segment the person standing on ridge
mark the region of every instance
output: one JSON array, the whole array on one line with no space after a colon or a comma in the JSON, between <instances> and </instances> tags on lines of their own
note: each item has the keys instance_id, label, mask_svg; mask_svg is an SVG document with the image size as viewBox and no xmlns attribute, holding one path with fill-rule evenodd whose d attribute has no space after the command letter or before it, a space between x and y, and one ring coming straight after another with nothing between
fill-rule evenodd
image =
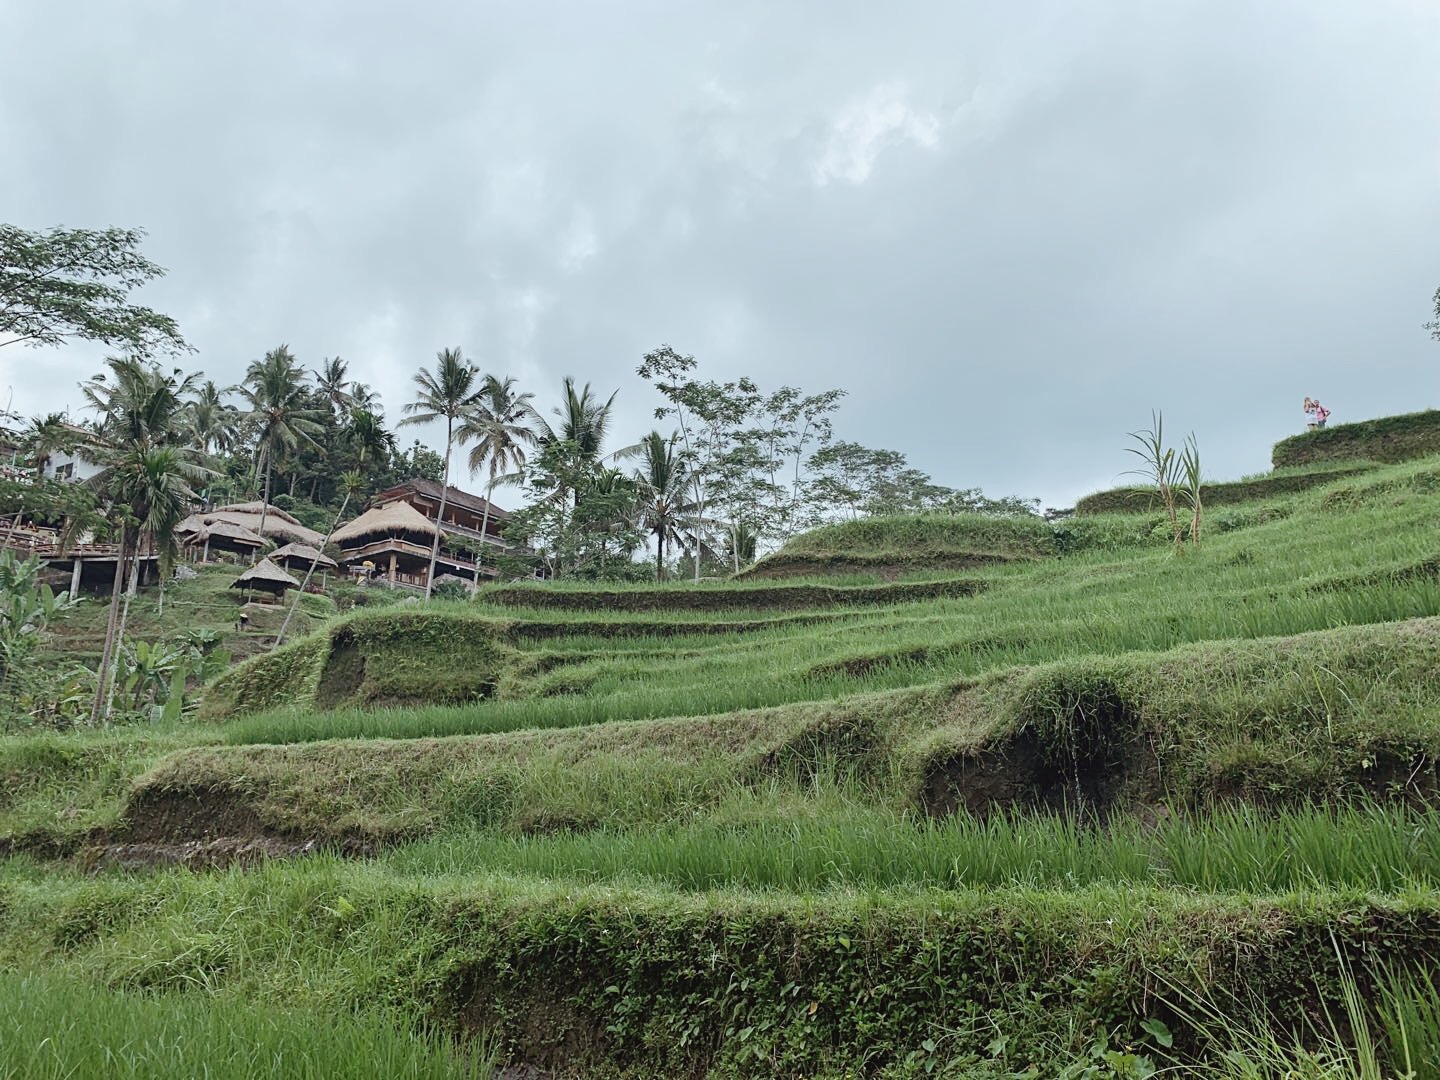
<instances>
[{"instance_id":1,"label":"person standing on ridge","mask_svg":"<svg viewBox=\"0 0 1440 1080\"><path fill-rule=\"evenodd\" d=\"M1303 409L1307 416L1307 428L1311 430L1324 428L1330 412L1319 401L1306 396L1303 405Z\"/></svg>"}]
</instances>

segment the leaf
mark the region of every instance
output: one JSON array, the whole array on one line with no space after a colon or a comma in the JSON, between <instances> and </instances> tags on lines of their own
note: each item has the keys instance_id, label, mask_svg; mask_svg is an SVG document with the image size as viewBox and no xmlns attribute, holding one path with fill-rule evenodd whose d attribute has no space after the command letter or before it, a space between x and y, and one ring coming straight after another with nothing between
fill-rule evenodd
<instances>
[{"instance_id":1,"label":"leaf","mask_svg":"<svg viewBox=\"0 0 1440 1080\"><path fill-rule=\"evenodd\" d=\"M1148 1018L1141 1023L1141 1028L1154 1039L1159 1046L1167 1049L1173 1047L1173 1036L1166 1024L1156 1018Z\"/></svg>"}]
</instances>

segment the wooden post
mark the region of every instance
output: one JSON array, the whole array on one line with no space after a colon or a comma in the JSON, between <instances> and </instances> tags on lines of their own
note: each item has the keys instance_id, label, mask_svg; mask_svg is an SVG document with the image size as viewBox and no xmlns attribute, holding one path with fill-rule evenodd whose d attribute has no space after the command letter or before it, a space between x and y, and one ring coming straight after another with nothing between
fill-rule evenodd
<instances>
[{"instance_id":1,"label":"wooden post","mask_svg":"<svg viewBox=\"0 0 1440 1080\"><path fill-rule=\"evenodd\" d=\"M397 569L398 561L396 552L390 552L389 579L392 584L397 580Z\"/></svg>"},{"instance_id":2,"label":"wooden post","mask_svg":"<svg viewBox=\"0 0 1440 1080\"><path fill-rule=\"evenodd\" d=\"M71 577L70 596L72 600L77 596L80 584L83 562L81 557L77 554L74 558Z\"/></svg>"}]
</instances>

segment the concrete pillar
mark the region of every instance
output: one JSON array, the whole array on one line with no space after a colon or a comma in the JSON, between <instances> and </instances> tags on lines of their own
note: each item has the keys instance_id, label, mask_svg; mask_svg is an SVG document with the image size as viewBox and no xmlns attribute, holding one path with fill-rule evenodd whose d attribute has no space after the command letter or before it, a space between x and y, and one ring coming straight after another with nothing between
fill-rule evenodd
<instances>
[{"instance_id":1,"label":"concrete pillar","mask_svg":"<svg viewBox=\"0 0 1440 1080\"><path fill-rule=\"evenodd\" d=\"M389 579L393 584L397 579L397 571L398 561L396 553L392 552L389 558Z\"/></svg>"},{"instance_id":2,"label":"concrete pillar","mask_svg":"<svg viewBox=\"0 0 1440 1080\"><path fill-rule=\"evenodd\" d=\"M82 559L77 555L74 559L72 569L70 592L71 600L77 596L80 585L83 563Z\"/></svg>"}]
</instances>

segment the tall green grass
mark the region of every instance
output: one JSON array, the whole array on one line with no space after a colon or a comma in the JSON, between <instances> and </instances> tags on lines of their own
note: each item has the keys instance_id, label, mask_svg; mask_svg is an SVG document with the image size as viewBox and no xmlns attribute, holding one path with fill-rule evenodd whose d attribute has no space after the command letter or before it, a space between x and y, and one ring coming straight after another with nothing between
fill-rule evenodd
<instances>
[{"instance_id":1,"label":"tall green grass","mask_svg":"<svg viewBox=\"0 0 1440 1080\"><path fill-rule=\"evenodd\" d=\"M1338 1006L1325 1006L1298 1028L1276 1022L1266 1001L1217 1004L1197 994L1171 990L1173 1009L1194 1029L1209 1060L1203 1064L1177 1065L1168 1070L1180 1076L1224 1080L1440 1080L1440 986L1422 959L1406 957L1400 970L1387 966L1368 973L1372 986L1363 987L1352 966L1339 955Z\"/></svg>"},{"instance_id":2,"label":"tall green grass","mask_svg":"<svg viewBox=\"0 0 1440 1080\"><path fill-rule=\"evenodd\" d=\"M176 1078L252 1080L258 1076L295 1080L350 1080L361 1077L402 1077L420 1080L480 1080L493 1074L489 1063L478 1057L465 1057L443 1038L400 1029L375 1016L325 1014L263 1006L201 993L159 996L114 991L58 976L0 974L0 1077L4 1080L169 1080Z\"/></svg>"},{"instance_id":3,"label":"tall green grass","mask_svg":"<svg viewBox=\"0 0 1440 1080\"><path fill-rule=\"evenodd\" d=\"M1386 893L1440 887L1440 812L1415 813L1387 807L1261 813L1241 807L1202 817L1182 816L1149 829L1127 818L1097 829L1057 816L995 817L983 821L961 816L942 821L918 820L857 808L816 816L729 823L718 820L654 830L614 830L520 838L472 829L401 847L383 858L388 867L407 874L460 875L496 871L567 880L643 882L688 890L734 888L808 893L830 889L965 888L1019 887L1054 889L1130 883L1214 893L1282 893L1294 890L1337 889Z\"/></svg>"}]
</instances>

